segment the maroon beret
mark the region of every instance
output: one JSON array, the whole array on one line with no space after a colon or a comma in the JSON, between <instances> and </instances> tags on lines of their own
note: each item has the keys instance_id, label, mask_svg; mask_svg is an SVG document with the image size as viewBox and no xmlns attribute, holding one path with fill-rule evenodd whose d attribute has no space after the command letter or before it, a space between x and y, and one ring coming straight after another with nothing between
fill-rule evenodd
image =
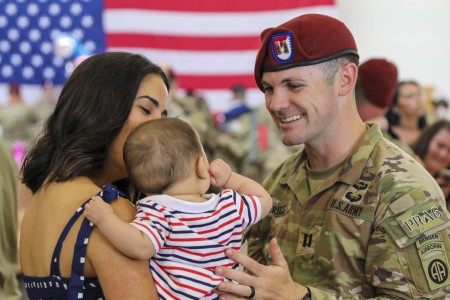
<instances>
[{"instance_id":1,"label":"maroon beret","mask_svg":"<svg viewBox=\"0 0 450 300\"><path fill-rule=\"evenodd\" d=\"M369 101L376 106L381 108L385 108L391 105L397 81L397 69L394 64L384 59L377 59L373 58L368 60L359 66L359 80L364 94Z\"/></svg>"},{"instance_id":2,"label":"maroon beret","mask_svg":"<svg viewBox=\"0 0 450 300\"><path fill-rule=\"evenodd\" d=\"M258 88L263 89L260 83L263 72L278 71L300 66L313 65L334 59L338 57L350 54L359 57L354 39L351 33L344 23L334 18L325 15L315 14L304 14L274 28L265 29L261 34L261 39L262 43L256 58L254 75Z\"/></svg>"}]
</instances>

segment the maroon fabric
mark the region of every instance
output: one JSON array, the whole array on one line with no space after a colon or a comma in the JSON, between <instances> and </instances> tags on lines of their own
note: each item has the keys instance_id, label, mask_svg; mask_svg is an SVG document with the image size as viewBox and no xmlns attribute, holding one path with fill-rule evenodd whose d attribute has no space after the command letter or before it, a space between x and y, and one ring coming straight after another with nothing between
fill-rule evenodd
<instances>
[{"instance_id":1,"label":"maroon fabric","mask_svg":"<svg viewBox=\"0 0 450 300\"><path fill-rule=\"evenodd\" d=\"M385 108L391 105L397 81L397 69L394 64L384 59L373 58L368 60L359 66L359 78L364 94L369 101L376 106L381 108Z\"/></svg>"},{"instance_id":2,"label":"maroon fabric","mask_svg":"<svg viewBox=\"0 0 450 300\"><path fill-rule=\"evenodd\" d=\"M298 66L311 65L327 61L348 54L352 54L358 56L356 44L351 33L344 23L334 18L325 15L315 14L304 14L274 28L269 28L263 31L261 35L261 39L262 43L255 62L255 80L260 89L262 89L260 82L263 72L268 71L277 71L287 69Z\"/></svg>"}]
</instances>

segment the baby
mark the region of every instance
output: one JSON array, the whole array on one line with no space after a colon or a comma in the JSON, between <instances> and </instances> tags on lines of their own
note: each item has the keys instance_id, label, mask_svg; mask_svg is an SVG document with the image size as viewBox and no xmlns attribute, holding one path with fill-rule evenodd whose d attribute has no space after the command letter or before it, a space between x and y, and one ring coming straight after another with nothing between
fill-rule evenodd
<instances>
[{"instance_id":1,"label":"baby","mask_svg":"<svg viewBox=\"0 0 450 300\"><path fill-rule=\"evenodd\" d=\"M164 118L146 122L137 127L129 136L124 147L124 159L131 181L147 197L137 201L137 211L134 221L130 224L123 221L114 214L111 206L98 197L94 197L85 207L85 215L115 247L128 256L138 259L150 259L150 266L160 298L171 299L218 299L213 289L225 279L214 274L214 270L218 265L237 268L237 264L225 256L224 250L228 248L240 249L244 229L257 222L268 214L272 206L271 198L267 191L257 182L233 172L228 164L218 158L209 164L197 133L187 122L174 118ZM222 192L218 194L205 194L211 186L222 188Z\"/></svg>"}]
</instances>

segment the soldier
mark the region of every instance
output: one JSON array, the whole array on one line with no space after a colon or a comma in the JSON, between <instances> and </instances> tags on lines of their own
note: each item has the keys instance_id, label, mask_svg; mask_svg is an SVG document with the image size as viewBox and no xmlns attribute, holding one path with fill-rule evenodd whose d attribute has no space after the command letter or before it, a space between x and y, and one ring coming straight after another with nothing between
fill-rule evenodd
<instances>
[{"instance_id":1,"label":"soldier","mask_svg":"<svg viewBox=\"0 0 450 300\"><path fill-rule=\"evenodd\" d=\"M381 129L385 138L392 142L419 161L420 159L414 152L410 146L391 135L388 131L389 125L385 115L392 103L394 93L397 83L397 68L393 63L384 59L376 58L372 58L361 64L359 68L358 77L355 88L355 96L357 109L361 119L365 122L377 122Z\"/></svg>"},{"instance_id":2,"label":"soldier","mask_svg":"<svg viewBox=\"0 0 450 300\"><path fill-rule=\"evenodd\" d=\"M42 129L43 125L53 110L56 104L57 97L54 85L51 80L45 80L42 84L42 93L38 101L34 106L33 109L38 120L37 126L34 131L35 136L39 135Z\"/></svg>"},{"instance_id":3,"label":"soldier","mask_svg":"<svg viewBox=\"0 0 450 300\"><path fill-rule=\"evenodd\" d=\"M257 138L255 135L258 125L257 114L246 104L246 91L243 85L238 84L231 88L232 96L227 110L223 113L216 114L214 117L218 128L220 132L216 139L216 156L225 160L229 163L233 170L248 177L260 182L260 178L256 178L260 172L256 169L257 159Z\"/></svg>"},{"instance_id":4,"label":"soldier","mask_svg":"<svg viewBox=\"0 0 450 300\"><path fill-rule=\"evenodd\" d=\"M304 144L304 150L290 157L265 180L264 185L273 198L273 207L269 215L248 232L248 256L232 249L225 251L228 256L245 267L251 274L222 267L216 268L216 273L239 282L221 283L218 287L223 299L250 298L255 299L380 299L443 298L450 293L449 259L450 247L450 216L446 208L442 192L436 182L418 162L384 138L377 124L363 123L356 108L354 90L358 75L359 57L354 39L346 25L334 18L317 14L307 14L295 18L275 28L266 29L261 35L262 43L255 62L255 77L257 85L265 94L266 106L280 131L284 145ZM285 39L290 46L289 57L280 57L273 50L273 40Z\"/></svg>"},{"instance_id":5,"label":"soldier","mask_svg":"<svg viewBox=\"0 0 450 300\"><path fill-rule=\"evenodd\" d=\"M198 133L208 159L212 159L215 152L215 145L213 141L217 134L213 118L206 103L205 99L197 95L193 91L189 91L186 95L179 95L177 78L176 74L170 66L164 63L159 63L160 66L166 74L169 80L171 88L170 91L170 101L168 102L167 109L170 116L179 118L187 122L193 126Z\"/></svg>"},{"instance_id":6,"label":"soldier","mask_svg":"<svg viewBox=\"0 0 450 300\"><path fill-rule=\"evenodd\" d=\"M3 133L3 137L7 143L11 152L14 152L16 162L20 164L24 153L25 147L29 145L33 137L33 131L37 122L37 117L29 106L23 101L20 91L20 86L15 83L11 83L9 87L9 102L7 106L0 108L0 126Z\"/></svg>"},{"instance_id":7,"label":"soldier","mask_svg":"<svg viewBox=\"0 0 450 300\"><path fill-rule=\"evenodd\" d=\"M2 138L0 138L0 164L1 168L0 177L0 251L0 299L11 300L19 300L23 298L19 288L19 284L16 275L19 270L18 245L17 241L18 237L17 211L18 205L17 195L18 173L18 169L6 144Z\"/></svg>"}]
</instances>

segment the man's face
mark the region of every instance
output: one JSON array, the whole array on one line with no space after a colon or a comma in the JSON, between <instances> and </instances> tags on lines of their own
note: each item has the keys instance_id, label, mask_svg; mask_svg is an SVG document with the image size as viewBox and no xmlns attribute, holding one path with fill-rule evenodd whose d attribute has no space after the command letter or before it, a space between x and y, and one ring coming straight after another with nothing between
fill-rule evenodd
<instances>
[{"instance_id":1,"label":"man's face","mask_svg":"<svg viewBox=\"0 0 450 300\"><path fill-rule=\"evenodd\" d=\"M333 126L337 126L336 99L337 91L334 84L329 84L325 79L322 68L317 65L309 66L297 67L275 72L265 72L262 77L262 84L264 88L266 107L270 113L276 125L280 131L282 140L285 145L296 145L304 143L311 143L320 142L330 134Z\"/></svg>"}]
</instances>

